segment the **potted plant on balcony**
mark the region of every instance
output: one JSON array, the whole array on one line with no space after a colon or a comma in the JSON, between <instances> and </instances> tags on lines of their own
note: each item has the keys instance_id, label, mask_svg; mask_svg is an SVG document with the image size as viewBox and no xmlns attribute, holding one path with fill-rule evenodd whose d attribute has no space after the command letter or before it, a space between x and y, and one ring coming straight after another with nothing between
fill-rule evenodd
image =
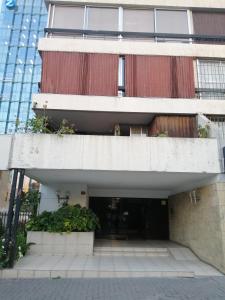
<instances>
[{"instance_id":1,"label":"potted plant on balcony","mask_svg":"<svg viewBox=\"0 0 225 300\"><path fill-rule=\"evenodd\" d=\"M94 230L100 227L98 218L90 209L76 205L73 206L69 205L64 205L55 212L44 212L38 216L33 218L28 222L27 227L28 232L27 237L27 242L33 245L29 248L31 253L41 255L45 254L56 255L63 255L67 254L74 255L93 255Z\"/></svg>"},{"instance_id":2,"label":"potted plant on balcony","mask_svg":"<svg viewBox=\"0 0 225 300\"><path fill-rule=\"evenodd\" d=\"M201 138L207 138L209 137L210 127L207 123L205 126L203 126L199 125L198 130L198 137Z\"/></svg>"}]
</instances>

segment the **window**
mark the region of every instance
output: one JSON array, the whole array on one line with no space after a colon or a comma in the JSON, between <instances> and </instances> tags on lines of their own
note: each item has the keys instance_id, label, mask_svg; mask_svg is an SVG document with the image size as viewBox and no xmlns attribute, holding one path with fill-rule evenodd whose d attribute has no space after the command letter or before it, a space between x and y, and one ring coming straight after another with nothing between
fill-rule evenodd
<instances>
[{"instance_id":1,"label":"window","mask_svg":"<svg viewBox=\"0 0 225 300\"><path fill-rule=\"evenodd\" d=\"M123 12L123 31L138 32L154 32L154 11L152 10L146 10L138 9L140 10L134 9L124 9Z\"/></svg>"},{"instance_id":2,"label":"window","mask_svg":"<svg viewBox=\"0 0 225 300\"><path fill-rule=\"evenodd\" d=\"M133 126L131 127L130 128L130 136L148 136L148 129L147 127L137 126Z\"/></svg>"},{"instance_id":3,"label":"window","mask_svg":"<svg viewBox=\"0 0 225 300\"><path fill-rule=\"evenodd\" d=\"M199 98L210 99L218 99L225 100L225 61L202 60L198 60L197 64L198 80L198 94Z\"/></svg>"},{"instance_id":4,"label":"window","mask_svg":"<svg viewBox=\"0 0 225 300\"><path fill-rule=\"evenodd\" d=\"M188 10L154 9L143 9L116 7L104 7L84 6L84 7L61 5L52 5L49 15L50 20L49 23L49 27L67 29L83 29L97 31L119 31L132 32L155 33L187 34L189 33Z\"/></svg>"},{"instance_id":5,"label":"window","mask_svg":"<svg viewBox=\"0 0 225 300\"><path fill-rule=\"evenodd\" d=\"M53 9L53 14L54 18L52 22L52 27L56 28L75 29L83 29L84 17L84 7L66 6L54 6Z\"/></svg>"},{"instance_id":6,"label":"window","mask_svg":"<svg viewBox=\"0 0 225 300\"><path fill-rule=\"evenodd\" d=\"M118 74L118 87L119 91L118 92L118 96L119 96L123 97L125 93L125 57L121 57L123 56L119 57Z\"/></svg>"},{"instance_id":7,"label":"window","mask_svg":"<svg viewBox=\"0 0 225 300\"><path fill-rule=\"evenodd\" d=\"M215 12L209 12L193 11L193 16L194 30L196 34L209 35L225 35L225 13Z\"/></svg>"},{"instance_id":8,"label":"window","mask_svg":"<svg viewBox=\"0 0 225 300\"><path fill-rule=\"evenodd\" d=\"M104 8L88 7L87 18L87 29L92 30L99 30L118 31L118 8Z\"/></svg>"},{"instance_id":9,"label":"window","mask_svg":"<svg viewBox=\"0 0 225 300\"><path fill-rule=\"evenodd\" d=\"M188 22L187 11L171 10L158 10L157 8L156 13L156 29L157 33L166 33L183 34L187 34L189 33Z\"/></svg>"}]
</instances>

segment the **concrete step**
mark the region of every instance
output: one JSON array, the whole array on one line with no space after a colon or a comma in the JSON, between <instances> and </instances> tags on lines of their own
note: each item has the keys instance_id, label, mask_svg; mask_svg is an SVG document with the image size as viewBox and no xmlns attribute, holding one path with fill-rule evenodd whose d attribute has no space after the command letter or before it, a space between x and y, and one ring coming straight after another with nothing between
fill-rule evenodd
<instances>
[{"instance_id":1,"label":"concrete step","mask_svg":"<svg viewBox=\"0 0 225 300\"><path fill-rule=\"evenodd\" d=\"M140 247L133 247L135 248L129 247L94 247L94 256L143 256L156 257L154 256L166 257L170 256L170 254L167 248L160 248Z\"/></svg>"},{"instance_id":2,"label":"concrete step","mask_svg":"<svg viewBox=\"0 0 225 300\"><path fill-rule=\"evenodd\" d=\"M41 278L50 278L54 279L59 278L135 278L142 277L146 278L150 277L154 278L158 277L162 278L181 277L190 278L195 277L195 273L190 271L180 270L182 271L132 271L114 271L80 270L31 270L33 269L26 270L7 269L0 271L0 279L19 279L24 278L22 279Z\"/></svg>"}]
</instances>

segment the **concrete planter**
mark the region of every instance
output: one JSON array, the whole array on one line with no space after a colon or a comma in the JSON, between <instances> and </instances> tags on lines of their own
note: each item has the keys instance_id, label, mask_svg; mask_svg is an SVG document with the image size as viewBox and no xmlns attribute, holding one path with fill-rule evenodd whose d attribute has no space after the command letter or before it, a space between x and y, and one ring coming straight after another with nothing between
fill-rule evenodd
<instances>
[{"instance_id":1,"label":"concrete planter","mask_svg":"<svg viewBox=\"0 0 225 300\"><path fill-rule=\"evenodd\" d=\"M61 233L54 233L34 231L29 231L27 235L27 243L34 243L34 245L31 245L29 252L30 254L39 255L79 255L86 256L93 255L94 232L83 232Z\"/></svg>"}]
</instances>

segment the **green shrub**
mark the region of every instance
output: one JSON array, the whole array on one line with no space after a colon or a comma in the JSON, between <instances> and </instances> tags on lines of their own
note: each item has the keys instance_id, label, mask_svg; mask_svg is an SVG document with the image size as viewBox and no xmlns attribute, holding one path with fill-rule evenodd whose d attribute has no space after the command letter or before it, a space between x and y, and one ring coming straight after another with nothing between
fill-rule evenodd
<instances>
[{"instance_id":1,"label":"green shrub","mask_svg":"<svg viewBox=\"0 0 225 300\"><path fill-rule=\"evenodd\" d=\"M17 249L16 258L17 260L25 255L27 251L29 248L29 244L27 244L27 241L26 232L22 231L18 231L16 239L17 239Z\"/></svg>"},{"instance_id":2,"label":"green shrub","mask_svg":"<svg viewBox=\"0 0 225 300\"><path fill-rule=\"evenodd\" d=\"M97 217L91 210L86 208L79 205L72 206L68 205L64 205L64 206L54 212L44 212L38 216L31 219L26 226L27 230L37 231L58 232L88 232L93 231L99 227L99 221Z\"/></svg>"},{"instance_id":3,"label":"green shrub","mask_svg":"<svg viewBox=\"0 0 225 300\"><path fill-rule=\"evenodd\" d=\"M198 137L201 138L207 138L209 137L210 127L207 123L205 126L203 126L199 125L198 130Z\"/></svg>"},{"instance_id":4,"label":"green shrub","mask_svg":"<svg viewBox=\"0 0 225 300\"><path fill-rule=\"evenodd\" d=\"M27 236L25 231L23 230L18 230L16 237L16 260L17 260L24 256L29 248L29 247L31 245L27 244ZM3 233L0 237L0 269L8 267L9 260L9 256L5 253L4 248L4 243L5 239Z\"/></svg>"},{"instance_id":5,"label":"green shrub","mask_svg":"<svg viewBox=\"0 0 225 300\"><path fill-rule=\"evenodd\" d=\"M32 119L28 120L27 124L27 128L29 132L36 133L51 133L51 130L49 128L48 117L44 116L36 116Z\"/></svg>"}]
</instances>

